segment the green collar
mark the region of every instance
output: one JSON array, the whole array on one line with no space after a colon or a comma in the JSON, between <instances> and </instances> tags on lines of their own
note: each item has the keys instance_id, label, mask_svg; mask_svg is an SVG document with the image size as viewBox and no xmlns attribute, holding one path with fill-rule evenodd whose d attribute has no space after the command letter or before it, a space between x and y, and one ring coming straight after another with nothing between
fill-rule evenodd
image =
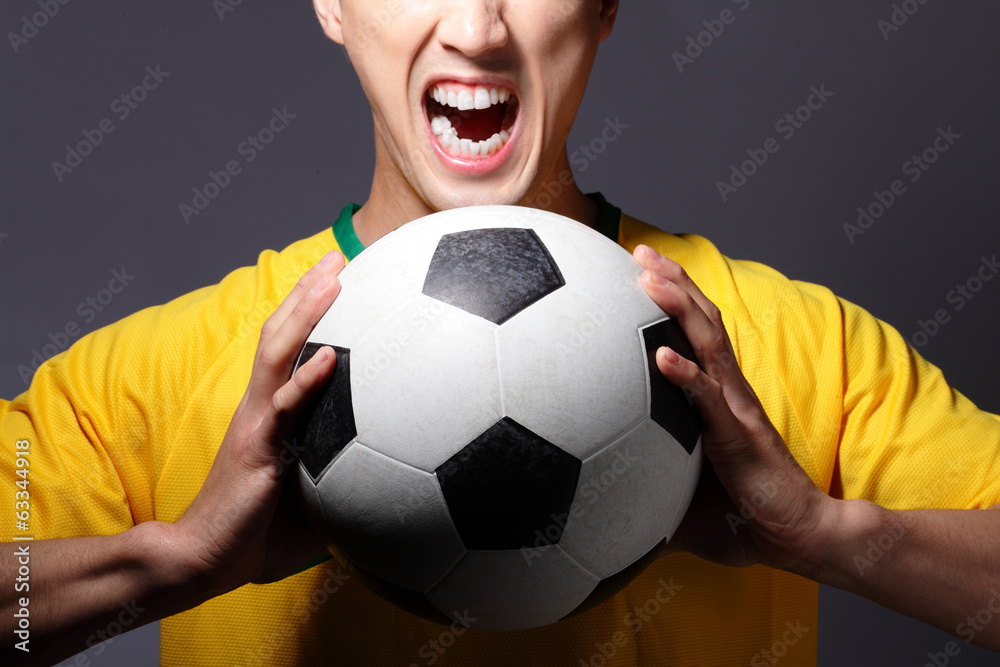
<instances>
[{"instance_id":1,"label":"green collar","mask_svg":"<svg viewBox=\"0 0 1000 667\"><path fill-rule=\"evenodd\" d=\"M332 226L333 233L340 249L349 260L353 260L364 248L356 234L353 225L353 216L361 207L356 204L350 203L343 208L339 216ZM599 205L598 231L613 241L617 242L619 233L621 210L608 202L600 192L586 194Z\"/></svg>"},{"instance_id":2,"label":"green collar","mask_svg":"<svg viewBox=\"0 0 1000 667\"><path fill-rule=\"evenodd\" d=\"M333 225L332 230L338 245L341 251L349 261L354 259L364 248L357 236L354 229L352 220L354 213L361 209L360 205L349 203L342 210L339 216Z\"/></svg>"}]
</instances>

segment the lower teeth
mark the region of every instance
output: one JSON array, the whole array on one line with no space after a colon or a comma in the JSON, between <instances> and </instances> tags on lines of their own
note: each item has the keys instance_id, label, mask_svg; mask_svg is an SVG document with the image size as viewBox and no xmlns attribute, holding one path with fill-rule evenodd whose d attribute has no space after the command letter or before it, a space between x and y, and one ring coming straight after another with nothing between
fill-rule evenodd
<instances>
[{"instance_id":1,"label":"lower teeth","mask_svg":"<svg viewBox=\"0 0 1000 667\"><path fill-rule=\"evenodd\" d=\"M502 130L486 140L474 142L468 139L461 139L446 116L437 116L431 119L431 127L433 132L438 138L440 145L451 154L466 157L487 157L501 150L504 145L509 139L509 133Z\"/></svg>"}]
</instances>

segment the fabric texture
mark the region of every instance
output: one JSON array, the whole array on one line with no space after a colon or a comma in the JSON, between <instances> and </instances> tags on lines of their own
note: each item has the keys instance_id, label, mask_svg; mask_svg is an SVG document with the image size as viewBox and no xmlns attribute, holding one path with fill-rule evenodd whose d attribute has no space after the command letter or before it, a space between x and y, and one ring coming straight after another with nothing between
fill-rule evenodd
<instances>
[{"instance_id":1,"label":"fabric texture","mask_svg":"<svg viewBox=\"0 0 1000 667\"><path fill-rule=\"evenodd\" d=\"M35 539L115 534L145 520L176 521L198 492L248 381L261 325L309 268L338 243L331 228L279 251L261 252L257 265L234 270L219 283L133 315L89 335L39 368L28 391L10 401L0 401L0 440L8 454L0 462L8 508L14 503L14 442L30 440L32 529ZM625 590L589 612L546 628L504 634L435 625L401 612L367 591L333 560L274 584L246 586L161 622L162 665L610 665L746 665L767 650L796 666L816 662L818 584L760 566L738 570L710 564L686 554L657 561ZM982 508L1000 502L1000 417L983 412L946 383L940 371L917 355L893 328L820 286L788 279L764 265L725 258L707 239L692 235L671 235L623 214L617 240L629 251L641 242L678 261L722 312L741 368L797 460L820 488L842 498L865 498L890 508ZM2 537L9 541L15 532L10 522Z\"/></svg>"}]
</instances>

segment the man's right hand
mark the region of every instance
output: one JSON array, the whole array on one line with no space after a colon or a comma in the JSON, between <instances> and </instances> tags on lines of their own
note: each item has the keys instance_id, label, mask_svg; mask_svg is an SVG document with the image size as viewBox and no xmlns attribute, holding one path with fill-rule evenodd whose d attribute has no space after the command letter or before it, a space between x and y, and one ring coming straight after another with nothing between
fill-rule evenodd
<instances>
[{"instance_id":1,"label":"man's right hand","mask_svg":"<svg viewBox=\"0 0 1000 667\"><path fill-rule=\"evenodd\" d=\"M330 347L320 350L290 378L295 361L310 332L341 291L338 276L345 263L342 253L332 252L305 274L262 327L249 384L234 414L206 480L195 499L175 524L147 521L117 535L43 540L31 542L31 653L14 650L12 641L0 648L0 663L47 665L84 650L95 629L109 625L126 601L139 611L132 628L190 609L209 599L250 582L275 581L294 573L326 549L296 512L283 482L294 462L286 445L302 408L331 375L337 358ZM17 596L12 585L0 588L0 635L13 637ZM13 544L0 550L0 572L17 571Z\"/></svg>"},{"instance_id":2,"label":"man's right hand","mask_svg":"<svg viewBox=\"0 0 1000 667\"><path fill-rule=\"evenodd\" d=\"M185 561L213 592L220 594L250 582L264 583L290 576L326 550L298 511L281 512L293 503L281 502L284 479L292 461L288 444L301 409L330 376L337 360L332 348L322 348L289 379L296 360L310 332L332 304L341 289L337 277L344 266L344 256L333 251L305 274L262 327L249 385L234 414L211 469L197 497L172 528L176 546L187 550Z\"/></svg>"}]
</instances>

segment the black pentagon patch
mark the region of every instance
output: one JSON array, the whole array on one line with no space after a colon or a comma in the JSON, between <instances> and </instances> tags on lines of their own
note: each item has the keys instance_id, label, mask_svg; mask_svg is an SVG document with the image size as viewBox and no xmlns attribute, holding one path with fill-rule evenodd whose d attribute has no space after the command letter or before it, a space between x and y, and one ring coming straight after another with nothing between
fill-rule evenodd
<instances>
[{"instance_id":1,"label":"black pentagon patch","mask_svg":"<svg viewBox=\"0 0 1000 667\"><path fill-rule=\"evenodd\" d=\"M679 388L663 377L656 364L655 357L656 351L662 346L668 346L684 357L697 363L696 355L676 319L668 319L649 326L641 330L647 356L650 380L651 400L651 418L674 437L690 455L696 446L701 429L701 418L689 397Z\"/></svg>"},{"instance_id":2,"label":"black pentagon patch","mask_svg":"<svg viewBox=\"0 0 1000 667\"><path fill-rule=\"evenodd\" d=\"M505 417L436 469L436 473L453 520L467 549L514 549L540 546L558 542L576 492L581 461L548 442L513 420Z\"/></svg>"},{"instance_id":3,"label":"black pentagon patch","mask_svg":"<svg viewBox=\"0 0 1000 667\"><path fill-rule=\"evenodd\" d=\"M517 228L492 228L458 232L442 236L432 258L422 290L423 294L454 306L499 325L544 296L564 285L565 281L547 249L533 230Z\"/></svg>"},{"instance_id":4,"label":"black pentagon patch","mask_svg":"<svg viewBox=\"0 0 1000 667\"><path fill-rule=\"evenodd\" d=\"M350 349L310 342L306 344L296 364L296 370L308 361L321 347L333 347L337 356L337 362L333 373L327 384L305 409L299 421L296 439L300 462L315 482L329 464L357 435L353 408L350 375Z\"/></svg>"}]
</instances>

